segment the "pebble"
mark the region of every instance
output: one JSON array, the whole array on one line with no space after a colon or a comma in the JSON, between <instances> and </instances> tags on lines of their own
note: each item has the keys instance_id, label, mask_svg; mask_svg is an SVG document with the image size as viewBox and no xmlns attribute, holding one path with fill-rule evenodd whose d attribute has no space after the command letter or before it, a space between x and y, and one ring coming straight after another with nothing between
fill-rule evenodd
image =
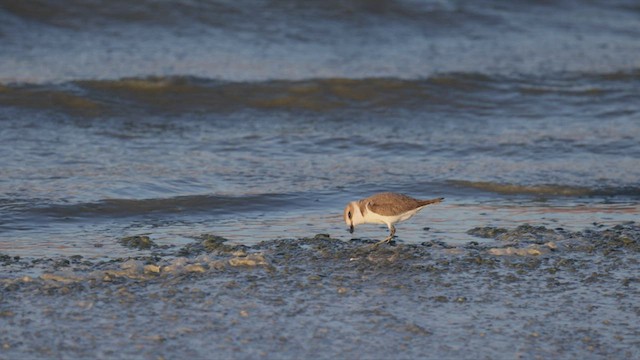
<instances>
[{"instance_id":1,"label":"pebble","mask_svg":"<svg viewBox=\"0 0 640 360\"><path fill-rule=\"evenodd\" d=\"M251 267L268 265L265 257L261 254L251 254L244 257L236 257L228 260L229 265L236 267L243 266Z\"/></svg>"},{"instance_id":2,"label":"pebble","mask_svg":"<svg viewBox=\"0 0 640 360\"><path fill-rule=\"evenodd\" d=\"M184 269L187 272L193 272L202 273L206 271L206 269L203 265L199 264L192 264L185 266Z\"/></svg>"},{"instance_id":3,"label":"pebble","mask_svg":"<svg viewBox=\"0 0 640 360\"><path fill-rule=\"evenodd\" d=\"M74 282L80 280L79 278L71 276L65 276L57 274L48 273L44 273L39 277L43 280L49 280L61 282L66 283Z\"/></svg>"},{"instance_id":4,"label":"pebble","mask_svg":"<svg viewBox=\"0 0 640 360\"><path fill-rule=\"evenodd\" d=\"M536 246L535 247L525 248L505 247L507 248L493 248L488 250L488 253L492 255L503 256L515 255L520 256L538 256L548 252L550 248L540 248Z\"/></svg>"},{"instance_id":5,"label":"pebble","mask_svg":"<svg viewBox=\"0 0 640 360\"><path fill-rule=\"evenodd\" d=\"M153 264L149 264L144 266L144 272L147 273L160 273L161 269L160 266Z\"/></svg>"}]
</instances>

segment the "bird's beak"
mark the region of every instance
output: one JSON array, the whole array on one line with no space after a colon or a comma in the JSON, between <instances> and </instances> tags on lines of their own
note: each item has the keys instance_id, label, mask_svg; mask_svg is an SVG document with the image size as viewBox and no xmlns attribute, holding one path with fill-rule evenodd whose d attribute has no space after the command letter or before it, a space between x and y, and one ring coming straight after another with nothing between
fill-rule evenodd
<instances>
[{"instance_id":1,"label":"bird's beak","mask_svg":"<svg viewBox=\"0 0 640 360\"><path fill-rule=\"evenodd\" d=\"M354 227L353 224L351 224L349 230L349 231L352 235L354 231Z\"/></svg>"}]
</instances>

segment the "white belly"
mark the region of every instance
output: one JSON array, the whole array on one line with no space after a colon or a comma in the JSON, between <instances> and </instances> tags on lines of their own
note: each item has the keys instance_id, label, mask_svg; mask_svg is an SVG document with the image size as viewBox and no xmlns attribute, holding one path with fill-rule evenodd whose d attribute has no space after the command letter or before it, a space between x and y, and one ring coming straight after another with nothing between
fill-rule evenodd
<instances>
[{"instance_id":1,"label":"white belly","mask_svg":"<svg viewBox=\"0 0 640 360\"><path fill-rule=\"evenodd\" d=\"M390 225L410 219L413 216L423 208L418 208L398 215L388 216L377 214L369 210L364 217L365 223L383 224Z\"/></svg>"}]
</instances>

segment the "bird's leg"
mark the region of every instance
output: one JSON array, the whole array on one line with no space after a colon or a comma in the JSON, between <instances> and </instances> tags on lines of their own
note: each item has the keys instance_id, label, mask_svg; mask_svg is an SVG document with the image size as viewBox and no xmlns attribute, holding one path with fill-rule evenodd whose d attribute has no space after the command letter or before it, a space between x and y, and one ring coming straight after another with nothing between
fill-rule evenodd
<instances>
[{"instance_id":1,"label":"bird's leg","mask_svg":"<svg viewBox=\"0 0 640 360\"><path fill-rule=\"evenodd\" d=\"M395 234L396 230L396 229L394 225L390 225L389 228L390 232L389 236L385 239L385 242L389 243L393 238Z\"/></svg>"},{"instance_id":2,"label":"bird's leg","mask_svg":"<svg viewBox=\"0 0 640 360\"><path fill-rule=\"evenodd\" d=\"M390 233L388 237L383 240L379 241L379 242L374 244L374 247L376 247L384 243L389 243L392 239L394 236L396 231L395 226L391 224L389 227Z\"/></svg>"}]
</instances>

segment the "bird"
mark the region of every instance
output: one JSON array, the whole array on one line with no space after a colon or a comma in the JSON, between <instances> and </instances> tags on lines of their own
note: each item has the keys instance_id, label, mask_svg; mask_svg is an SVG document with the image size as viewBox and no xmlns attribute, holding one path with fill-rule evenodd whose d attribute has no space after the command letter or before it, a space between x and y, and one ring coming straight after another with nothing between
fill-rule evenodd
<instances>
[{"instance_id":1,"label":"bird","mask_svg":"<svg viewBox=\"0 0 640 360\"><path fill-rule=\"evenodd\" d=\"M388 237L375 244L375 247L383 243L389 243L394 236L396 231L394 224L408 220L425 207L433 204L437 204L443 201L444 197L425 200L419 200L404 194L389 192L378 193L364 199L353 201L347 204L344 210L344 218L345 222L349 227L349 232L353 234L355 226L366 223L379 224L386 224L390 232Z\"/></svg>"}]
</instances>

